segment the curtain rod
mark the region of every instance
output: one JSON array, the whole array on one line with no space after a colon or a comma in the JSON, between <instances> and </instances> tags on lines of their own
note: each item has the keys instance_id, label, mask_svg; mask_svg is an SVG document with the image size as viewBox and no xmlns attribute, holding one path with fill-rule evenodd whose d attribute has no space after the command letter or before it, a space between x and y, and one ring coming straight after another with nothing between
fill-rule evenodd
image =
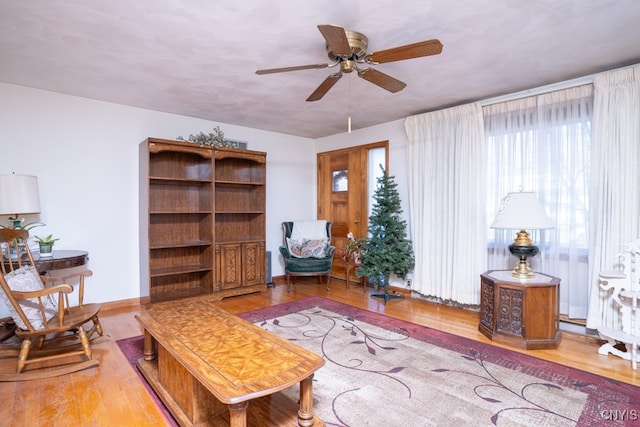
<instances>
[{"instance_id":1,"label":"curtain rod","mask_svg":"<svg viewBox=\"0 0 640 427\"><path fill-rule=\"evenodd\" d=\"M479 101L478 102L482 107L494 104L532 96L570 88L593 83L594 77L600 73L595 73L589 75L564 81L537 87L517 92L494 97ZM631 65L604 71L605 72L620 70L637 66L640 64Z\"/></svg>"},{"instance_id":2,"label":"curtain rod","mask_svg":"<svg viewBox=\"0 0 640 427\"><path fill-rule=\"evenodd\" d=\"M542 86L521 91L515 93L507 94L479 101L477 102L483 107L498 103L524 98L529 96L533 96L574 87L583 85L593 83L593 78L595 74L592 75L573 79L565 81Z\"/></svg>"}]
</instances>

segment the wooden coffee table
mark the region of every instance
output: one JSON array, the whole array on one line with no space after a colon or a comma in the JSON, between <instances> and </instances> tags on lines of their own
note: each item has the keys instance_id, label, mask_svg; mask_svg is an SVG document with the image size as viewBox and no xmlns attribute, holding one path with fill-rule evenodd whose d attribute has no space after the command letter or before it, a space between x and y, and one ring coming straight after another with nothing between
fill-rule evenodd
<instances>
[{"instance_id":1,"label":"wooden coffee table","mask_svg":"<svg viewBox=\"0 0 640 427\"><path fill-rule=\"evenodd\" d=\"M145 342L145 356L138 361L139 369L181 425L227 425L238 427L247 425L247 409L251 400L257 401L300 383L300 402L297 411L297 425L302 426L323 425L322 421L313 415L313 402L312 379L315 371L324 365L323 358L216 307L211 299L195 298L147 305L136 317L144 330ZM273 425L274 420L259 417L273 417L272 411L257 410L250 415L261 425ZM273 399L282 403L283 395ZM296 416L295 409L289 416Z\"/></svg>"}]
</instances>

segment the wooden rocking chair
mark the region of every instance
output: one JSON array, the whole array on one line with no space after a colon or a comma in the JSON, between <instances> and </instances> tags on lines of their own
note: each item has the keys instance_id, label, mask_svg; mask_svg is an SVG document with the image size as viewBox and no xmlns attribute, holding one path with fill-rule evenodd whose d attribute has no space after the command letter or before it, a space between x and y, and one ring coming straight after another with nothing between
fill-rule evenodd
<instances>
[{"instance_id":1,"label":"wooden rocking chair","mask_svg":"<svg viewBox=\"0 0 640 427\"><path fill-rule=\"evenodd\" d=\"M89 341L94 334L102 336L103 332L98 315L101 308L100 304L83 304L84 286L84 278L91 275L91 271L87 270L72 275L79 279L78 306L69 306L69 296L73 291L73 287L68 283L46 286L47 282L65 281L73 276L55 277L41 276L36 270L33 256L27 245L28 233L25 229L0 229L0 246L2 253L0 263L0 297L4 297L6 303L16 325L15 335L22 342L18 345L10 345L4 344L0 346L0 356L17 356L17 373L0 373L0 381L15 381L45 378L66 374L94 366L99 365L99 360L93 359ZM50 361L66 358L66 363L51 367ZM34 370L24 370L27 365L35 366Z\"/></svg>"}]
</instances>

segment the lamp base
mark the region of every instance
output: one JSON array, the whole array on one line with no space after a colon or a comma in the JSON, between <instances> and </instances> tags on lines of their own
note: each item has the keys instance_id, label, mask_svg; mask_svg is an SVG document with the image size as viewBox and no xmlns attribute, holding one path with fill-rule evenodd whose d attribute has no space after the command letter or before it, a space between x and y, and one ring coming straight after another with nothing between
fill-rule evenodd
<instances>
[{"instance_id":1,"label":"lamp base","mask_svg":"<svg viewBox=\"0 0 640 427\"><path fill-rule=\"evenodd\" d=\"M536 276L527 262L527 258L535 256L538 253L539 249L536 245L526 246L522 246L513 244L509 246L510 253L515 256L519 257L519 262L515 269L512 272L512 276L521 279L530 279Z\"/></svg>"},{"instance_id":2,"label":"lamp base","mask_svg":"<svg viewBox=\"0 0 640 427\"><path fill-rule=\"evenodd\" d=\"M518 264L514 270L512 270L512 276L521 279L530 279L535 277L534 273L527 262L526 258L521 258Z\"/></svg>"}]
</instances>

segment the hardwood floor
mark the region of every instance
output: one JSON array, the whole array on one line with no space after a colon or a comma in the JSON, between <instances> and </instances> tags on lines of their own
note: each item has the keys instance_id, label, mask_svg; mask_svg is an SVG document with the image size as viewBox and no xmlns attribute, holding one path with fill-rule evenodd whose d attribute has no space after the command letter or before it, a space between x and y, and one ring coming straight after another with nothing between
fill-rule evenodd
<instances>
[{"instance_id":1,"label":"hardwood floor","mask_svg":"<svg viewBox=\"0 0 640 427\"><path fill-rule=\"evenodd\" d=\"M104 329L109 339L94 345L94 354L102 362L99 367L59 377L42 380L0 384L0 394L5 399L0 408L0 425L13 426L158 426L165 424L164 418L116 344L117 340L141 334L141 329L134 318L139 308L134 302L104 304L101 316ZM438 329L479 341L490 343L478 330L479 312L440 305L414 298L390 301L387 305L369 296L371 289L365 294L362 288L353 283L348 290L343 282L333 280L331 291L327 292L324 285L315 284L315 279L300 280L289 293L280 279L278 285L264 292L228 298L216 304L233 314L316 295L335 300L368 310L383 313L389 316ZM633 372L629 362L613 356L598 355L598 342L591 338L565 332L559 347L554 350L514 350L547 360L640 386L640 370ZM3 357L0 361L0 372L11 372L15 366L15 359Z\"/></svg>"}]
</instances>

